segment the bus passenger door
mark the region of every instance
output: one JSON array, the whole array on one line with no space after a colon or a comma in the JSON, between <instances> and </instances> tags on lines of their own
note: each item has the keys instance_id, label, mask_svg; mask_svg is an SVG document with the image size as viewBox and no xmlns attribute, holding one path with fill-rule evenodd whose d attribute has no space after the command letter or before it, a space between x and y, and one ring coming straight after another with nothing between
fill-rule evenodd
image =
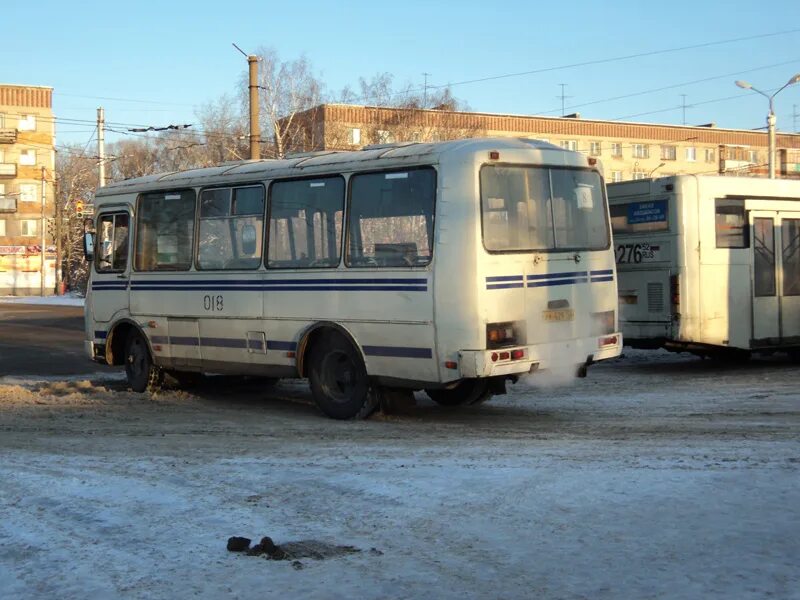
<instances>
[{"instance_id":1,"label":"bus passenger door","mask_svg":"<svg viewBox=\"0 0 800 600\"><path fill-rule=\"evenodd\" d=\"M130 239L130 213L125 209L100 213L97 221L95 254L91 284L91 309L95 322L104 323L112 321L117 313L127 312L129 307L129 287L130 265L129 261Z\"/></svg>"},{"instance_id":2,"label":"bus passenger door","mask_svg":"<svg viewBox=\"0 0 800 600\"><path fill-rule=\"evenodd\" d=\"M776 229L780 241L778 246L780 250L779 259L781 270L779 279L780 283L781 341L782 345L800 345L800 213L779 212L779 225Z\"/></svg>"},{"instance_id":3,"label":"bus passenger door","mask_svg":"<svg viewBox=\"0 0 800 600\"><path fill-rule=\"evenodd\" d=\"M752 347L800 344L800 213L792 213L769 211L750 211L752 249L753 315Z\"/></svg>"}]
</instances>

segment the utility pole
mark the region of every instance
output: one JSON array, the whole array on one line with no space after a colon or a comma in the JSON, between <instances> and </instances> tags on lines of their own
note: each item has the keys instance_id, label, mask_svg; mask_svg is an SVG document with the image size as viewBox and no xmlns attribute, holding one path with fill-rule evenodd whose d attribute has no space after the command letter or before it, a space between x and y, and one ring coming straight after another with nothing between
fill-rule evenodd
<instances>
[{"instance_id":1,"label":"utility pole","mask_svg":"<svg viewBox=\"0 0 800 600\"><path fill-rule=\"evenodd\" d=\"M565 99L572 97L565 95L565 89L567 84L563 83L558 84L561 88L561 94L556 97L561 99L561 116L563 117L565 114Z\"/></svg>"},{"instance_id":2,"label":"utility pole","mask_svg":"<svg viewBox=\"0 0 800 600\"><path fill-rule=\"evenodd\" d=\"M427 97L428 77L432 74L425 72L423 72L424 80L423 105L423 109L428 107L427 106Z\"/></svg>"},{"instance_id":3,"label":"utility pole","mask_svg":"<svg viewBox=\"0 0 800 600\"><path fill-rule=\"evenodd\" d=\"M62 281L61 276L62 254L62 226L63 212L61 204L59 201L58 178L55 178L53 184L53 193L55 208L55 225L54 229L55 235L56 254L55 271L56 295L62 295L61 285Z\"/></svg>"},{"instance_id":4,"label":"utility pole","mask_svg":"<svg viewBox=\"0 0 800 600\"><path fill-rule=\"evenodd\" d=\"M247 55L249 70L250 135L250 160L258 160L260 157L259 108L258 88L258 57L255 55Z\"/></svg>"},{"instance_id":5,"label":"utility pole","mask_svg":"<svg viewBox=\"0 0 800 600\"><path fill-rule=\"evenodd\" d=\"M686 110L687 106L686 103L686 99L687 95L685 94L681 94L682 100L682 123L685 127L686 123Z\"/></svg>"},{"instance_id":6,"label":"utility pole","mask_svg":"<svg viewBox=\"0 0 800 600\"><path fill-rule=\"evenodd\" d=\"M41 245L40 260L40 296L45 297L45 280L46 274L45 269L46 237L47 224L46 223L46 169L43 165L41 168L41 231L40 241Z\"/></svg>"},{"instance_id":7,"label":"utility pole","mask_svg":"<svg viewBox=\"0 0 800 600\"><path fill-rule=\"evenodd\" d=\"M104 137L104 109L100 106L97 110L97 125L98 141L97 139L99 175L98 176L98 187L104 187L106 182L105 173L105 160Z\"/></svg>"}]
</instances>

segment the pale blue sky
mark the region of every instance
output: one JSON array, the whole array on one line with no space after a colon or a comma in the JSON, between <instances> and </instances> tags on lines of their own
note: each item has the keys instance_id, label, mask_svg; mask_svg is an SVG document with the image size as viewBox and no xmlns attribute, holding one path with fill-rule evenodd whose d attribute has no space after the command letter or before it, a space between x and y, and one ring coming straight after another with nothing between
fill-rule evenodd
<instances>
[{"instance_id":1,"label":"pale blue sky","mask_svg":"<svg viewBox=\"0 0 800 600\"><path fill-rule=\"evenodd\" d=\"M117 3L48 1L34 4L6 3L3 9L3 42L0 46L0 82L54 86L54 109L58 118L94 120L96 106L104 105L108 122L154 125L194 122L194 107L235 90L246 67L245 58L231 47L233 41L246 51L271 45L287 60L304 54L331 91L384 71L395 75L395 83L421 85L426 71L432 86L770 33L787 32L779 35L637 58L452 86L454 94L476 111L527 114L560 114L559 83L566 83L567 104L586 118L682 123L681 94L686 94L688 124L715 121L719 127L754 128L764 125L767 99L735 87L734 79L745 79L764 90L777 89L800 70L800 0L710 2L677 0L658 4L635 1L604 2L462 1L338 2L170 1ZM789 132L794 128L793 107L800 113L799 84L777 96L778 128ZM86 142L92 133L92 125L58 124L58 142ZM595 102L668 86L675 88L609 101Z\"/></svg>"}]
</instances>

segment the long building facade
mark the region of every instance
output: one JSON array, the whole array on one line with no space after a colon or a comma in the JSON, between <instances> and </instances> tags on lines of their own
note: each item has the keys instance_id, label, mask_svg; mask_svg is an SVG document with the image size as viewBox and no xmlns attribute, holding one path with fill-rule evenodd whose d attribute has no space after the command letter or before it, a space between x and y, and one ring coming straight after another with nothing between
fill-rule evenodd
<instances>
[{"instance_id":1,"label":"long building facade","mask_svg":"<svg viewBox=\"0 0 800 600\"><path fill-rule=\"evenodd\" d=\"M0 295L24 295L53 294L55 287L55 255L51 228L53 221L55 201L54 191L55 171L55 122L52 110L52 88L48 87L0 84ZM44 255L42 250L44 229ZM44 261L44 281L42 265Z\"/></svg>"},{"instance_id":2,"label":"long building facade","mask_svg":"<svg viewBox=\"0 0 800 600\"><path fill-rule=\"evenodd\" d=\"M768 171L768 141L766 132L718 128L711 124L700 126L682 126L582 119L578 114L564 117L525 116L453 111L444 109L393 108L342 104L324 104L293 116L294 133L288 146L288 151L350 150L371 144L412 141L435 141L475 136L526 137L539 139L596 157L603 163L605 179L609 182L681 174L704 174L723 173L727 175L766 176ZM800 177L800 134L779 133L777 137L776 170L779 177Z\"/></svg>"}]
</instances>

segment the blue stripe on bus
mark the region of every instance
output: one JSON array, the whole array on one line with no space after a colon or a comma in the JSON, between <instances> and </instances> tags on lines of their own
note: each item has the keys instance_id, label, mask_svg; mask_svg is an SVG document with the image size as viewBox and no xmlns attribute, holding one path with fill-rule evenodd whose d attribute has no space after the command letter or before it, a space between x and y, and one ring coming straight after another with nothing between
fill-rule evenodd
<instances>
[{"instance_id":1,"label":"blue stripe on bus","mask_svg":"<svg viewBox=\"0 0 800 600\"><path fill-rule=\"evenodd\" d=\"M524 286L524 282L520 281L515 283L495 284L488 284L487 287L488 290L497 289L521 288L525 287Z\"/></svg>"},{"instance_id":2,"label":"blue stripe on bus","mask_svg":"<svg viewBox=\"0 0 800 600\"><path fill-rule=\"evenodd\" d=\"M606 277L594 277L591 279L592 283L599 282L609 282L614 280L613 276L610 276Z\"/></svg>"},{"instance_id":3,"label":"blue stripe on bus","mask_svg":"<svg viewBox=\"0 0 800 600\"><path fill-rule=\"evenodd\" d=\"M581 277L585 277L589 274L585 271L579 272L572 272L554 273L544 274L528 275L527 278L529 282L532 280L545 280L567 278Z\"/></svg>"},{"instance_id":4,"label":"blue stripe on bus","mask_svg":"<svg viewBox=\"0 0 800 600\"><path fill-rule=\"evenodd\" d=\"M369 356L392 357L415 358L432 358L432 350L428 348L402 347L376 346L362 346L364 353Z\"/></svg>"},{"instance_id":5,"label":"blue stripe on bus","mask_svg":"<svg viewBox=\"0 0 800 600\"><path fill-rule=\"evenodd\" d=\"M523 275L507 275L505 276L492 276L486 277L487 283L492 282L515 281L519 281L523 280Z\"/></svg>"},{"instance_id":6,"label":"blue stripe on bus","mask_svg":"<svg viewBox=\"0 0 800 600\"><path fill-rule=\"evenodd\" d=\"M200 345L203 346L229 348L240 348L245 349L248 347L246 339L219 338L213 337L200 337Z\"/></svg>"},{"instance_id":7,"label":"blue stripe on bus","mask_svg":"<svg viewBox=\"0 0 800 600\"><path fill-rule=\"evenodd\" d=\"M155 286L151 285L132 285L132 291L276 291L396 291L418 291L423 292L427 291L427 286L414 286L392 285L381 286L377 285L351 285L347 286L337 285L284 285L278 286L256 284L231 286L213 284L207 285L178 286L172 285Z\"/></svg>"},{"instance_id":8,"label":"blue stripe on bus","mask_svg":"<svg viewBox=\"0 0 800 600\"><path fill-rule=\"evenodd\" d=\"M555 286L564 285L568 285L580 283L587 283L589 278L584 277L580 278L560 279L556 280L528 282L528 288L535 287Z\"/></svg>"},{"instance_id":9,"label":"blue stripe on bus","mask_svg":"<svg viewBox=\"0 0 800 600\"><path fill-rule=\"evenodd\" d=\"M155 335L150 337L151 342L154 344L170 344L168 336L161 336Z\"/></svg>"},{"instance_id":10,"label":"blue stripe on bus","mask_svg":"<svg viewBox=\"0 0 800 600\"><path fill-rule=\"evenodd\" d=\"M591 276L602 275L610 275L614 274L612 269L608 269L604 270L598 270L590 271Z\"/></svg>"},{"instance_id":11,"label":"blue stripe on bus","mask_svg":"<svg viewBox=\"0 0 800 600\"><path fill-rule=\"evenodd\" d=\"M267 349L292 351L296 350L297 342L292 341L267 340Z\"/></svg>"},{"instance_id":12,"label":"blue stripe on bus","mask_svg":"<svg viewBox=\"0 0 800 600\"><path fill-rule=\"evenodd\" d=\"M156 279L146 279L133 281L133 285L166 285L181 286L216 284L249 285L261 283L278 285L283 284L299 285L306 284L310 285L327 284L349 285L366 284L402 284L427 285L428 280L424 278L356 278L352 279L338 278L303 279L266 279L262 280L254 279L198 279L182 280L166 279L162 280Z\"/></svg>"},{"instance_id":13,"label":"blue stripe on bus","mask_svg":"<svg viewBox=\"0 0 800 600\"><path fill-rule=\"evenodd\" d=\"M106 339L107 337L107 332L105 331L96 330L95 332L94 330L94 337L97 339Z\"/></svg>"}]
</instances>

